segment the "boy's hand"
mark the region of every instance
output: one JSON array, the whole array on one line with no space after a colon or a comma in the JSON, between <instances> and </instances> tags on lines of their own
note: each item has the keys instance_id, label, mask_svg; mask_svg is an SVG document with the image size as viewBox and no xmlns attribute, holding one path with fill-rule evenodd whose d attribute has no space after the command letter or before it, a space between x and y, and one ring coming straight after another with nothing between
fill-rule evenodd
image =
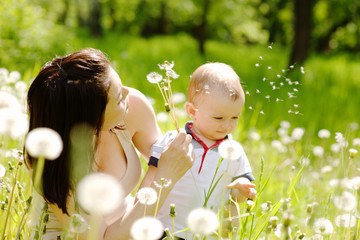
<instances>
[{"instance_id":1,"label":"boy's hand","mask_svg":"<svg viewBox=\"0 0 360 240\"><path fill-rule=\"evenodd\" d=\"M243 198L252 199L256 198L257 191L255 189L256 186L250 182L247 178L241 177L240 177L228 185L227 188L233 189L232 190L232 195L235 199L239 199Z\"/></svg>"}]
</instances>

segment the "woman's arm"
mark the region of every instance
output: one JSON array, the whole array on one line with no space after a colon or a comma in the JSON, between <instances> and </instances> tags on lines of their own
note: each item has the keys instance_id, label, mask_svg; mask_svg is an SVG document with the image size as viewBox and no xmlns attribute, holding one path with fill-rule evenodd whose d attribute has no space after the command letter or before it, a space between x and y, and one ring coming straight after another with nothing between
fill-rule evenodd
<instances>
[{"instance_id":1,"label":"woman's arm","mask_svg":"<svg viewBox=\"0 0 360 240\"><path fill-rule=\"evenodd\" d=\"M154 180L150 186L159 193L159 188L155 186L154 182L155 181L159 183L162 178L172 181L171 185L162 189L159 202L159 208L161 207L164 201L172 189L174 185L185 173L193 165L192 153L191 136L186 134L182 129L175 139L167 146L165 148L159 160L158 167L154 177ZM108 227L105 233L104 239L130 239L130 229L134 221L144 216L144 205L137 202L132 209L124 216ZM146 207L146 215L154 216L156 204L154 204Z\"/></svg>"},{"instance_id":2,"label":"woman's arm","mask_svg":"<svg viewBox=\"0 0 360 240\"><path fill-rule=\"evenodd\" d=\"M129 105L128 112L125 117L125 122L132 137L132 140L135 146L148 161L149 158L151 146L155 143L157 139L161 137L162 135L161 131L156 121L155 113L150 103L143 94L139 91L133 88L129 88L130 91L128 95L128 103Z\"/></svg>"}]
</instances>

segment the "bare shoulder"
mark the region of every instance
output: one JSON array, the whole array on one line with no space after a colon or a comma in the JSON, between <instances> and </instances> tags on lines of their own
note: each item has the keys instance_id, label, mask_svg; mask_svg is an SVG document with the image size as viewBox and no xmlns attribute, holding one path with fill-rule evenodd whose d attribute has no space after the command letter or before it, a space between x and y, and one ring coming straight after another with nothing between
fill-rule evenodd
<instances>
[{"instance_id":1,"label":"bare shoulder","mask_svg":"<svg viewBox=\"0 0 360 240\"><path fill-rule=\"evenodd\" d=\"M154 110L151 104L144 94L137 90L129 87L130 91L128 97L129 104L128 111L125 117L125 121L131 135L133 136L143 124L152 120L155 120L155 115Z\"/></svg>"}]
</instances>

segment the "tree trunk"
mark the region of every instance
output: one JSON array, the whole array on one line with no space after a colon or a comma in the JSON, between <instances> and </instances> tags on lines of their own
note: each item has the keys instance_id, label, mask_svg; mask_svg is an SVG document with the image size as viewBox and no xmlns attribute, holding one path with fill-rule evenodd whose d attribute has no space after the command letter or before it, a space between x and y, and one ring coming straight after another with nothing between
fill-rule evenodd
<instances>
[{"instance_id":1,"label":"tree trunk","mask_svg":"<svg viewBox=\"0 0 360 240\"><path fill-rule=\"evenodd\" d=\"M64 0L64 7L63 11L60 16L59 18L59 22L63 24L64 25L66 25L66 22L69 10L69 0Z\"/></svg>"},{"instance_id":2,"label":"tree trunk","mask_svg":"<svg viewBox=\"0 0 360 240\"><path fill-rule=\"evenodd\" d=\"M312 8L314 0L294 0L294 32L293 45L289 64L291 65L296 63L301 65L305 61L308 56L308 54L310 47L310 41L312 29Z\"/></svg>"},{"instance_id":3,"label":"tree trunk","mask_svg":"<svg viewBox=\"0 0 360 240\"><path fill-rule=\"evenodd\" d=\"M200 53L203 54L205 53L206 32L207 26L207 16L209 9L211 0L203 0L203 9L200 23L195 31L195 36L198 42L199 48Z\"/></svg>"},{"instance_id":4,"label":"tree trunk","mask_svg":"<svg viewBox=\"0 0 360 240\"><path fill-rule=\"evenodd\" d=\"M101 8L99 0L92 0L91 13L89 17L90 17L90 23L91 33L95 36L101 36L102 34L102 29L100 21L101 13Z\"/></svg>"}]
</instances>

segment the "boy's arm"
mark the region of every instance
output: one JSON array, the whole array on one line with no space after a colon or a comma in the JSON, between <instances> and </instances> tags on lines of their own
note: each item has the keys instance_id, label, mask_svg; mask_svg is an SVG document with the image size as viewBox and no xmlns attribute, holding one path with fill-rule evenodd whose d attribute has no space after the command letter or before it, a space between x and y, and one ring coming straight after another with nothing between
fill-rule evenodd
<instances>
[{"instance_id":1,"label":"boy's arm","mask_svg":"<svg viewBox=\"0 0 360 240\"><path fill-rule=\"evenodd\" d=\"M231 194L234 200L236 200L238 202L242 202L246 200L247 199L252 199L256 198L256 193L257 193L255 189L255 184L252 184L248 178L246 177L240 177L235 180L228 185L227 184L227 188L232 189Z\"/></svg>"}]
</instances>

